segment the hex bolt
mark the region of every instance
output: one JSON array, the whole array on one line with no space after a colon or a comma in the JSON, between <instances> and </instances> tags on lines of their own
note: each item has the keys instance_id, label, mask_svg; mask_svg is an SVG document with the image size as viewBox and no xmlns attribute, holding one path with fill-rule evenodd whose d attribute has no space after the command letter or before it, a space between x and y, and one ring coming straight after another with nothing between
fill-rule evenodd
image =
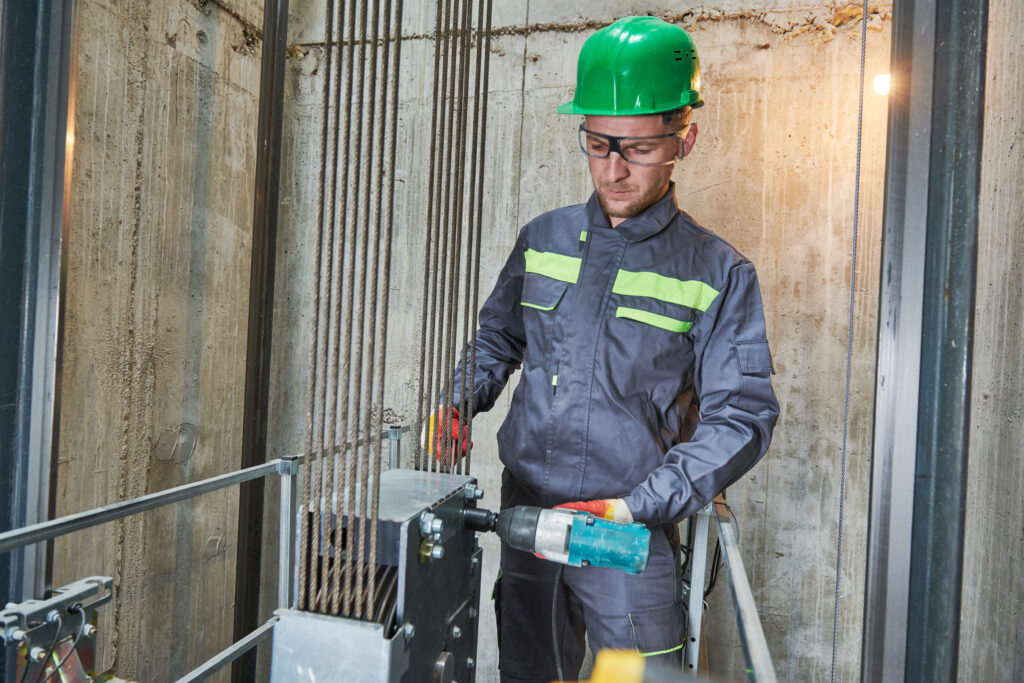
<instances>
[{"instance_id":1,"label":"hex bolt","mask_svg":"<svg viewBox=\"0 0 1024 683\"><path fill-rule=\"evenodd\" d=\"M11 641L19 643L25 640L28 634L22 629L20 628L16 628L11 631L9 636Z\"/></svg>"},{"instance_id":2,"label":"hex bolt","mask_svg":"<svg viewBox=\"0 0 1024 683\"><path fill-rule=\"evenodd\" d=\"M84 632L86 637L90 638L90 639L95 637L97 633L97 628L95 625L89 624L86 628Z\"/></svg>"},{"instance_id":3,"label":"hex bolt","mask_svg":"<svg viewBox=\"0 0 1024 683\"><path fill-rule=\"evenodd\" d=\"M431 533L432 522L436 519L434 514L430 512L424 512L420 517L419 521L421 534L428 537Z\"/></svg>"},{"instance_id":4,"label":"hex bolt","mask_svg":"<svg viewBox=\"0 0 1024 683\"><path fill-rule=\"evenodd\" d=\"M468 615L471 620L476 618L477 614L478 614L476 609L471 607L470 607L468 611Z\"/></svg>"},{"instance_id":5,"label":"hex bolt","mask_svg":"<svg viewBox=\"0 0 1024 683\"><path fill-rule=\"evenodd\" d=\"M444 547L439 544L432 546L430 553L431 558L435 560L439 560L443 558L444 552Z\"/></svg>"},{"instance_id":6,"label":"hex bolt","mask_svg":"<svg viewBox=\"0 0 1024 683\"><path fill-rule=\"evenodd\" d=\"M406 638L410 639L414 636L415 632L415 626L411 623L406 623L404 626L404 631Z\"/></svg>"},{"instance_id":7,"label":"hex bolt","mask_svg":"<svg viewBox=\"0 0 1024 683\"><path fill-rule=\"evenodd\" d=\"M452 637L456 639L461 638L462 632L461 628L457 625L454 625L451 630Z\"/></svg>"},{"instance_id":8,"label":"hex bolt","mask_svg":"<svg viewBox=\"0 0 1024 683\"><path fill-rule=\"evenodd\" d=\"M473 567L475 567L479 566L480 562L480 558L475 556L471 559L471 563Z\"/></svg>"},{"instance_id":9,"label":"hex bolt","mask_svg":"<svg viewBox=\"0 0 1024 683\"><path fill-rule=\"evenodd\" d=\"M475 660L471 657L466 659L466 668L469 669L473 669L475 666Z\"/></svg>"},{"instance_id":10,"label":"hex bolt","mask_svg":"<svg viewBox=\"0 0 1024 683\"><path fill-rule=\"evenodd\" d=\"M432 520L430 526L430 531L434 534L441 534L444 528L444 521L436 516Z\"/></svg>"},{"instance_id":11,"label":"hex bolt","mask_svg":"<svg viewBox=\"0 0 1024 683\"><path fill-rule=\"evenodd\" d=\"M464 496L466 500L476 500L484 498L484 490L481 488L473 484L467 484L464 488Z\"/></svg>"},{"instance_id":12,"label":"hex bolt","mask_svg":"<svg viewBox=\"0 0 1024 683\"><path fill-rule=\"evenodd\" d=\"M34 662L38 663L43 661L46 657L46 649L40 646L36 646L31 648L29 655L30 659Z\"/></svg>"}]
</instances>

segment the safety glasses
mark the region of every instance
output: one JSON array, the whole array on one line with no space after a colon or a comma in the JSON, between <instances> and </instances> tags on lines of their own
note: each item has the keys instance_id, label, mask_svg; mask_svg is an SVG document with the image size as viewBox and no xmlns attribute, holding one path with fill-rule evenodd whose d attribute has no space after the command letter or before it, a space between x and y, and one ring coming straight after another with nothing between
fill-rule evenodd
<instances>
[{"instance_id":1,"label":"safety glasses","mask_svg":"<svg viewBox=\"0 0 1024 683\"><path fill-rule=\"evenodd\" d=\"M682 158L682 145L668 144L668 139L673 138L683 139L689 127L689 124L681 131L652 136L624 137L606 135L589 130L581 123L579 129L579 143L582 150L588 157L605 159L613 152L617 152L628 163L644 166L661 166L674 164Z\"/></svg>"}]
</instances>

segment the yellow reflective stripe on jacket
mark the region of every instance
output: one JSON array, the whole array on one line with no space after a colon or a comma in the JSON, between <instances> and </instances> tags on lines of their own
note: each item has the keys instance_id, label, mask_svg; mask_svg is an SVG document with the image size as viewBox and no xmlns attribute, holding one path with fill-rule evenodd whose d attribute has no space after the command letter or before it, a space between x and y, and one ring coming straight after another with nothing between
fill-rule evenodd
<instances>
[{"instance_id":1,"label":"yellow reflective stripe on jacket","mask_svg":"<svg viewBox=\"0 0 1024 683\"><path fill-rule=\"evenodd\" d=\"M662 301L692 308L704 312L710 307L719 292L704 282L694 280L684 281L650 272L634 272L619 270L613 285L612 293L625 295L649 297Z\"/></svg>"},{"instance_id":2,"label":"yellow reflective stripe on jacket","mask_svg":"<svg viewBox=\"0 0 1024 683\"><path fill-rule=\"evenodd\" d=\"M685 333L691 328L692 322L679 320L647 311L620 306L616 310L615 317L629 319L641 322L673 332Z\"/></svg>"},{"instance_id":3,"label":"yellow reflective stripe on jacket","mask_svg":"<svg viewBox=\"0 0 1024 683\"><path fill-rule=\"evenodd\" d=\"M577 282L581 266L582 259L578 257L573 257L551 252L541 252L531 249L527 249L524 254L525 258L525 272L540 274L554 279L573 284Z\"/></svg>"}]
</instances>

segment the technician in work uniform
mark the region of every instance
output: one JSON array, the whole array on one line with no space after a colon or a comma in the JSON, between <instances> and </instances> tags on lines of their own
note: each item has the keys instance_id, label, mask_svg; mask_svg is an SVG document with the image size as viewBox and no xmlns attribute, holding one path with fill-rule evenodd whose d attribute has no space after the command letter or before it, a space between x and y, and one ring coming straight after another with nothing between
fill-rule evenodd
<instances>
[{"instance_id":1,"label":"technician in work uniform","mask_svg":"<svg viewBox=\"0 0 1024 683\"><path fill-rule=\"evenodd\" d=\"M579 133L596 188L588 203L548 212L525 226L479 316L473 403L476 412L489 410L519 363L523 372L497 440L503 465L502 508L518 505L554 506L565 504L620 521L640 521L653 530L649 567L637 576L606 568L565 566L557 602L557 634L564 675L574 679L583 658L585 631L595 652L604 648L634 649L647 656L680 663L685 629L676 523L693 514L760 460L768 446L779 409L770 382L772 366L757 278L751 262L677 208L670 172L695 141L696 126L689 122L691 108L700 107L698 60L687 32L652 16L623 19L589 37L580 55L575 99L558 110L588 116ZM503 545L500 578L496 588L501 679L510 682L554 680L556 673L550 623L556 565Z\"/></svg>"}]
</instances>

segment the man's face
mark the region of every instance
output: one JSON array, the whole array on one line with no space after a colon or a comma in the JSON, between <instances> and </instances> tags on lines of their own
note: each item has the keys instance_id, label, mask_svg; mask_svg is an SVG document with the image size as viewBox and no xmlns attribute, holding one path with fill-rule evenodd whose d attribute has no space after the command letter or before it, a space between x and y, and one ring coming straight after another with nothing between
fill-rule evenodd
<instances>
[{"instance_id":1,"label":"man's face","mask_svg":"<svg viewBox=\"0 0 1024 683\"><path fill-rule=\"evenodd\" d=\"M612 152L604 159L588 157L590 172L603 211L609 218L611 224L614 228L627 218L637 215L660 199L667 190L674 166L643 166L626 162L618 152ZM664 124L661 115L621 116L605 116L591 115L586 117L586 127L588 131L616 137L640 137L662 135L673 131ZM681 139L673 136L650 141L643 144L657 146L659 150L663 147L669 154L676 155L680 152Z\"/></svg>"}]
</instances>

